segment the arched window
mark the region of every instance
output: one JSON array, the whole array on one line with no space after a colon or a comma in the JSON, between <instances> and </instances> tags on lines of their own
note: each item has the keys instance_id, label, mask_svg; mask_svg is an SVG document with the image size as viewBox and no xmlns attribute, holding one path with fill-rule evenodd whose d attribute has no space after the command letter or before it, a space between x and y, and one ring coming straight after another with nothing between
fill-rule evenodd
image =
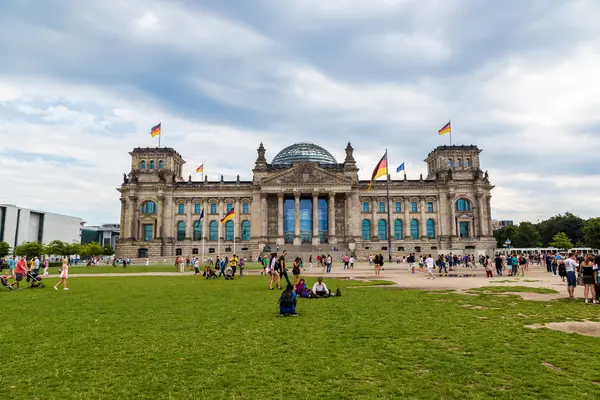
<instances>
[{"instance_id":1,"label":"arched window","mask_svg":"<svg viewBox=\"0 0 600 400\"><path fill-rule=\"evenodd\" d=\"M450 157L450 159L448 159L447 164L448 167L452 167L453 165L453 161Z\"/></svg>"},{"instance_id":2,"label":"arched window","mask_svg":"<svg viewBox=\"0 0 600 400\"><path fill-rule=\"evenodd\" d=\"M179 221L177 227L177 240L180 241L184 241L186 237L186 226L185 222L181 221Z\"/></svg>"},{"instance_id":3,"label":"arched window","mask_svg":"<svg viewBox=\"0 0 600 400\"><path fill-rule=\"evenodd\" d=\"M160 160L158 164L158 168L160 169L164 169L164 161Z\"/></svg>"},{"instance_id":4,"label":"arched window","mask_svg":"<svg viewBox=\"0 0 600 400\"><path fill-rule=\"evenodd\" d=\"M209 240L213 241L217 241L218 239L218 222L216 221L211 221L209 225Z\"/></svg>"},{"instance_id":5,"label":"arched window","mask_svg":"<svg viewBox=\"0 0 600 400\"><path fill-rule=\"evenodd\" d=\"M471 165L470 159L466 158L468 159L465 159L465 167L470 167Z\"/></svg>"},{"instance_id":6,"label":"arched window","mask_svg":"<svg viewBox=\"0 0 600 400\"><path fill-rule=\"evenodd\" d=\"M200 221L195 221L194 226L194 230L193 239L194 241L198 241L202 240L202 225Z\"/></svg>"},{"instance_id":7,"label":"arched window","mask_svg":"<svg viewBox=\"0 0 600 400\"><path fill-rule=\"evenodd\" d=\"M378 236L379 240L387 240L387 225L385 220L381 219L378 223Z\"/></svg>"},{"instance_id":8,"label":"arched window","mask_svg":"<svg viewBox=\"0 0 600 400\"><path fill-rule=\"evenodd\" d=\"M455 162L455 166L457 167L461 167L462 165L461 159L457 159Z\"/></svg>"},{"instance_id":9,"label":"arched window","mask_svg":"<svg viewBox=\"0 0 600 400\"><path fill-rule=\"evenodd\" d=\"M412 221L411 219L410 226L411 238L414 239L419 239L419 222L417 219L413 219Z\"/></svg>"},{"instance_id":10,"label":"arched window","mask_svg":"<svg viewBox=\"0 0 600 400\"><path fill-rule=\"evenodd\" d=\"M403 230L403 224L402 220L398 219L397 218L394 222L394 239L397 240L402 240L404 239Z\"/></svg>"},{"instance_id":11,"label":"arched window","mask_svg":"<svg viewBox=\"0 0 600 400\"><path fill-rule=\"evenodd\" d=\"M141 213L144 214L156 214L157 212L157 206L155 202L151 201L147 201L143 203L142 204L141 209Z\"/></svg>"},{"instance_id":12,"label":"arched window","mask_svg":"<svg viewBox=\"0 0 600 400\"><path fill-rule=\"evenodd\" d=\"M434 239L436 235L435 228L435 222L433 219L429 219L427 222L427 237L430 239Z\"/></svg>"},{"instance_id":13,"label":"arched window","mask_svg":"<svg viewBox=\"0 0 600 400\"><path fill-rule=\"evenodd\" d=\"M251 237L250 231L251 225L250 221L246 220L247 221L243 221L241 225L242 232L242 236L241 240L244 241L249 241ZM248 203L243 203L246 204Z\"/></svg>"},{"instance_id":14,"label":"arched window","mask_svg":"<svg viewBox=\"0 0 600 400\"><path fill-rule=\"evenodd\" d=\"M365 219L362 223L362 239L365 240L371 240L371 225L370 221Z\"/></svg>"},{"instance_id":15,"label":"arched window","mask_svg":"<svg viewBox=\"0 0 600 400\"><path fill-rule=\"evenodd\" d=\"M140 167L142 170L146 169L146 163L145 161L141 161L140 166Z\"/></svg>"},{"instance_id":16,"label":"arched window","mask_svg":"<svg viewBox=\"0 0 600 400\"><path fill-rule=\"evenodd\" d=\"M469 200L462 198L455 201L455 210L458 211L464 212L465 211L471 211L471 205L469 201Z\"/></svg>"},{"instance_id":17,"label":"arched window","mask_svg":"<svg viewBox=\"0 0 600 400\"><path fill-rule=\"evenodd\" d=\"M154 169L155 167L155 163L153 160L151 161L150 162L149 168L151 169Z\"/></svg>"},{"instance_id":18,"label":"arched window","mask_svg":"<svg viewBox=\"0 0 600 400\"><path fill-rule=\"evenodd\" d=\"M234 239L234 222L230 220L225 223L225 233L226 231L225 240L228 241L233 241Z\"/></svg>"}]
</instances>

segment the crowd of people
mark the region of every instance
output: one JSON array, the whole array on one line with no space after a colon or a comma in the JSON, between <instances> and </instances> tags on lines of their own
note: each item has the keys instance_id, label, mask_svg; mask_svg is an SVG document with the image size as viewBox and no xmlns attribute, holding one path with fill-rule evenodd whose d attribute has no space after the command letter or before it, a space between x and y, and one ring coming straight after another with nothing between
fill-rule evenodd
<instances>
[{"instance_id":1,"label":"crowd of people","mask_svg":"<svg viewBox=\"0 0 600 400\"><path fill-rule=\"evenodd\" d=\"M36 256L29 260L24 256L19 257L13 256L7 260L0 259L0 272L2 285L14 289L23 289L21 285L24 278L31 288L40 287L42 279L49 276L48 267L49 269L49 258L41 260ZM63 290L69 290L67 285L69 262L68 258L63 258L59 276L60 280L53 288L58 291L58 285L63 284ZM4 268L8 268L10 275L2 275ZM14 279L14 282L9 279Z\"/></svg>"}]
</instances>

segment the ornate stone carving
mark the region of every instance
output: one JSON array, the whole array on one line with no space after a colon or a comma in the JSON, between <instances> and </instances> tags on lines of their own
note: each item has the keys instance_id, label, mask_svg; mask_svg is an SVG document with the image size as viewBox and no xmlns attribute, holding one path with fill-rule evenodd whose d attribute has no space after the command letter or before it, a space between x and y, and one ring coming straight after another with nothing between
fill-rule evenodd
<instances>
[{"instance_id":1,"label":"ornate stone carving","mask_svg":"<svg viewBox=\"0 0 600 400\"><path fill-rule=\"evenodd\" d=\"M336 229L335 233L337 238L343 238L346 234L346 226L347 222L345 216L345 201L341 198L337 196L335 203L335 225Z\"/></svg>"},{"instance_id":2,"label":"ornate stone carving","mask_svg":"<svg viewBox=\"0 0 600 400\"><path fill-rule=\"evenodd\" d=\"M275 196L267 196L267 235L275 238L278 234L278 198Z\"/></svg>"}]
</instances>

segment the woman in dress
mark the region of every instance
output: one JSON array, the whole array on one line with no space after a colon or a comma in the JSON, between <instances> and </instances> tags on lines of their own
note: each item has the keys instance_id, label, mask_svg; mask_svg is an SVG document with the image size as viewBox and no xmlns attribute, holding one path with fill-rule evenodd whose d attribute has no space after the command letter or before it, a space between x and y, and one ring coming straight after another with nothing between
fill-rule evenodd
<instances>
[{"instance_id":1,"label":"woman in dress","mask_svg":"<svg viewBox=\"0 0 600 400\"><path fill-rule=\"evenodd\" d=\"M588 303L588 294L591 294L592 303L596 305L595 294L595 284L597 280L596 276L597 272L594 269L594 258L589 255L581 265L581 269L582 277L584 285L584 293L585 303Z\"/></svg>"},{"instance_id":2,"label":"woman in dress","mask_svg":"<svg viewBox=\"0 0 600 400\"><path fill-rule=\"evenodd\" d=\"M67 286L68 272L68 264L66 259L64 259L63 258L61 271L59 276L60 280L54 287L55 290L58 290L58 287L62 282L63 286L63 290L70 290Z\"/></svg>"},{"instance_id":3,"label":"woman in dress","mask_svg":"<svg viewBox=\"0 0 600 400\"><path fill-rule=\"evenodd\" d=\"M293 266L292 273L294 277L294 285L298 284L298 283L300 279L299 277L300 273L300 264L301 262L299 257L296 257L293 263Z\"/></svg>"}]
</instances>

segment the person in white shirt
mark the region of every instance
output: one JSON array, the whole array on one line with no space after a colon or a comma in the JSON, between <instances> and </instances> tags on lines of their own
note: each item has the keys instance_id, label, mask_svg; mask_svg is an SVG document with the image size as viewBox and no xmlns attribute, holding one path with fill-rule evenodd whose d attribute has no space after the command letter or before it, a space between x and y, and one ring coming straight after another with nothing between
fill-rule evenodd
<instances>
[{"instance_id":1,"label":"person in white shirt","mask_svg":"<svg viewBox=\"0 0 600 400\"><path fill-rule=\"evenodd\" d=\"M434 265L434 261L431 254L429 254L425 260L425 264L427 268L427 272L430 276L429 275L428 279L435 279L435 277L432 271L433 271Z\"/></svg>"},{"instance_id":2,"label":"person in white shirt","mask_svg":"<svg viewBox=\"0 0 600 400\"><path fill-rule=\"evenodd\" d=\"M318 298L324 297L328 297L330 294L329 290L323 281L323 277L319 277L317 282L313 285L312 292L312 296Z\"/></svg>"},{"instance_id":3,"label":"person in white shirt","mask_svg":"<svg viewBox=\"0 0 600 400\"><path fill-rule=\"evenodd\" d=\"M354 257L351 256L349 260L351 270L352 268L353 270L355 261Z\"/></svg>"},{"instance_id":4,"label":"person in white shirt","mask_svg":"<svg viewBox=\"0 0 600 400\"><path fill-rule=\"evenodd\" d=\"M574 290L576 286L577 279L576 272L576 268L580 266L575 259L575 253L570 253L567 259L563 261L567 275L568 289L569 298L574 299Z\"/></svg>"}]
</instances>

